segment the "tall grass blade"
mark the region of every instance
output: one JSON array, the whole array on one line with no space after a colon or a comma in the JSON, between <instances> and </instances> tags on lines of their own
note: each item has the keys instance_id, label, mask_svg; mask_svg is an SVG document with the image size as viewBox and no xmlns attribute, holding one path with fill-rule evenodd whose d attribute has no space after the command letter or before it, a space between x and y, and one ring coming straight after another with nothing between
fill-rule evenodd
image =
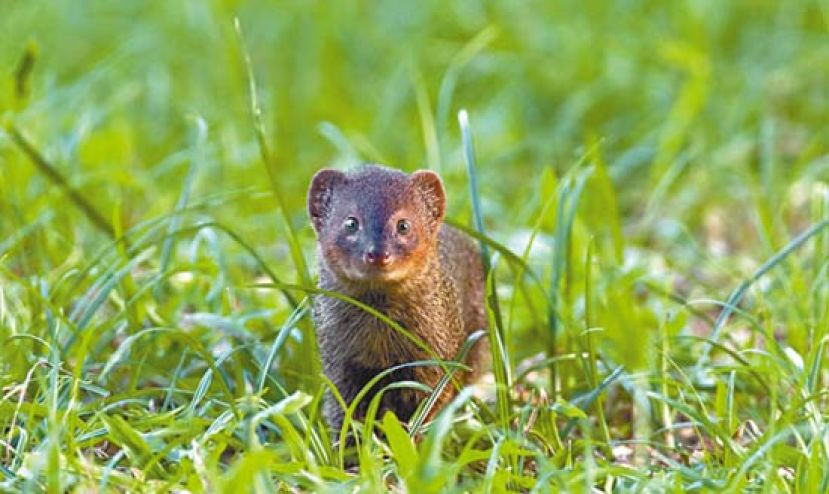
<instances>
[{"instance_id":1,"label":"tall grass blade","mask_svg":"<svg viewBox=\"0 0 829 494\"><path fill-rule=\"evenodd\" d=\"M8 121L5 125L6 131L13 141L42 174L61 189L75 206L82 211L89 221L99 230L112 239L116 237L113 226L105 218L83 195L70 185L68 181L34 146L18 129L14 124Z\"/></svg>"},{"instance_id":2,"label":"tall grass blade","mask_svg":"<svg viewBox=\"0 0 829 494\"><path fill-rule=\"evenodd\" d=\"M484 241L480 242L484 272L487 282L487 310L490 316L490 347L492 354L492 360L496 373L496 387L499 391L498 396L501 426L506 427L510 408L510 391L512 387L509 372L509 358L506 354L504 331L493 261L489 252L488 246ZM462 109L458 115L458 119L461 131L471 199L473 208L473 216L476 229L482 236L486 236L479 190L474 144L467 111Z\"/></svg>"},{"instance_id":3,"label":"tall grass blade","mask_svg":"<svg viewBox=\"0 0 829 494\"><path fill-rule=\"evenodd\" d=\"M293 261L295 265L301 284L309 284L311 280L293 223L290 219L278 179L277 171L274 169L273 156L269 147L262 117L262 113L257 94L257 88L251 59L246 47L240 21L237 17L234 22L239 47L241 51L245 66L249 92L250 104L254 127L262 160L267 172L274 195L285 226L288 241Z\"/></svg>"},{"instance_id":4,"label":"tall grass blade","mask_svg":"<svg viewBox=\"0 0 829 494\"><path fill-rule=\"evenodd\" d=\"M207 139L207 124L201 116L197 116L195 120L196 126L196 134L191 147L190 163L181 190L178 200L170 217L165 238L162 244L159 266L159 272L164 272L168 270L172 255L175 237L172 233L179 229L182 219L182 213L189 201L198 168L204 160L204 146ZM157 297L161 295L161 285L156 285L155 293Z\"/></svg>"},{"instance_id":5,"label":"tall grass blade","mask_svg":"<svg viewBox=\"0 0 829 494\"><path fill-rule=\"evenodd\" d=\"M721 332L733 312L738 305L749 288L767 273L780 264L792 253L829 226L829 219L812 225L801 233L759 267L748 279L744 281L732 292L719 315L711 332L710 341L717 342L720 338ZM702 375L702 371L707 366L712 346L708 344L703 347L702 353L695 367L696 375Z\"/></svg>"},{"instance_id":6,"label":"tall grass blade","mask_svg":"<svg viewBox=\"0 0 829 494\"><path fill-rule=\"evenodd\" d=\"M268 375L277 355L287 340L291 332L298 322L301 319L307 315L309 309L301 302L292 312L286 321L279 330L277 337L274 341L265 360L262 364L258 380L257 393L263 392Z\"/></svg>"}]
</instances>

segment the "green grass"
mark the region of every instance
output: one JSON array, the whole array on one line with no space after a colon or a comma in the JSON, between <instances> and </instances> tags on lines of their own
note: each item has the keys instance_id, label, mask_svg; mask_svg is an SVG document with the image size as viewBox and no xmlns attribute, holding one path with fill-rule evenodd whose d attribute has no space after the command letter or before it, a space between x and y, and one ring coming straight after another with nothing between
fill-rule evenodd
<instances>
[{"instance_id":1,"label":"green grass","mask_svg":"<svg viewBox=\"0 0 829 494\"><path fill-rule=\"evenodd\" d=\"M676 491L825 492L829 490L828 345L829 335L829 6L825 1L551 2L250 2L0 2L0 492L39 491L380 491L435 492ZM411 171L425 166L441 172L448 190L448 218L486 246L490 316L494 371L478 387L465 389L430 425L415 417L417 439L391 414L352 424L361 445L352 453L335 448L319 412L327 382L321 374L308 306L314 289L314 236L304 212L306 186L321 166L349 167L368 160ZM360 467L343 467L349 454Z\"/></svg>"}]
</instances>

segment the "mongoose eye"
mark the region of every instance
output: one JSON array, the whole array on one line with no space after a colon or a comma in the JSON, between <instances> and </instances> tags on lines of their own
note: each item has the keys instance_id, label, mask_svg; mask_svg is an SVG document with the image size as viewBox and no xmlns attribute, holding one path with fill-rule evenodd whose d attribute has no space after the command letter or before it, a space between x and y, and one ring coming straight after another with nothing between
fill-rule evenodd
<instances>
[{"instance_id":1,"label":"mongoose eye","mask_svg":"<svg viewBox=\"0 0 829 494\"><path fill-rule=\"evenodd\" d=\"M397 226L397 230L398 234L403 235L407 235L411 230L411 225L409 221L405 219L402 219L398 221Z\"/></svg>"},{"instance_id":2,"label":"mongoose eye","mask_svg":"<svg viewBox=\"0 0 829 494\"><path fill-rule=\"evenodd\" d=\"M359 223L357 219L353 217L348 217L344 222L343 226L346 231L350 233L356 232L359 228Z\"/></svg>"}]
</instances>

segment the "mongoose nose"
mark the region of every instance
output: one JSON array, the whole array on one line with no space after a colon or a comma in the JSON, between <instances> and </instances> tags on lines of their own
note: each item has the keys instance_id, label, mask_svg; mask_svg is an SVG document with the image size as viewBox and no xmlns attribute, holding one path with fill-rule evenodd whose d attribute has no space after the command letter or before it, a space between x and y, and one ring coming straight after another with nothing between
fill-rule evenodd
<instances>
[{"instance_id":1,"label":"mongoose nose","mask_svg":"<svg viewBox=\"0 0 829 494\"><path fill-rule=\"evenodd\" d=\"M369 251L365 253L365 257L364 259L366 263L375 266L382 267L388 265L391 260L390 252L385 251Z\"/></svg>"}]
</instances>

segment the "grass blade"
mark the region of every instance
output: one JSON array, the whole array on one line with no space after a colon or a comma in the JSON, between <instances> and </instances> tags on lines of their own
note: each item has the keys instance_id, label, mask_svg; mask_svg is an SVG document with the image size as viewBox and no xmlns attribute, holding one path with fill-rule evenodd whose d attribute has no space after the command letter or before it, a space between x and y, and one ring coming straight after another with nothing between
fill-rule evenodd
<instances>
[{"instance_id":1,"label":"grass blade","mask_svg":"<svg viewBox=\"0 0 829 494\"><path fill-rule=\"evenodd\" d=\"M70 200L86 217L96 228L112 239L116 237L114 228L104 217L83 195L70 185L68 181L34 146L17 128L14 124L7 122L5 126L6 131L12 140L37 168L45 176L62 190Z\"/></svg>"},{"instance_id":2,"label":"grass blade","mask_svg":"<svg viewBox=\"0 0 829 494\"><path fill-rule=\"evenodd\" d=\"M829 226L829 219L813 225L794 238L784 247L757 269L748 279L744 281L732 292L719 315L711 332L710 341L715 343L719 340L722 330L733 312L749 288L767 273L780 264L792 253ZM703 351L696 365L695 370L697 375L702 375L703 368L707 365L712 347L709 343L703 347Z\"/></svg>"}]
</instances>

